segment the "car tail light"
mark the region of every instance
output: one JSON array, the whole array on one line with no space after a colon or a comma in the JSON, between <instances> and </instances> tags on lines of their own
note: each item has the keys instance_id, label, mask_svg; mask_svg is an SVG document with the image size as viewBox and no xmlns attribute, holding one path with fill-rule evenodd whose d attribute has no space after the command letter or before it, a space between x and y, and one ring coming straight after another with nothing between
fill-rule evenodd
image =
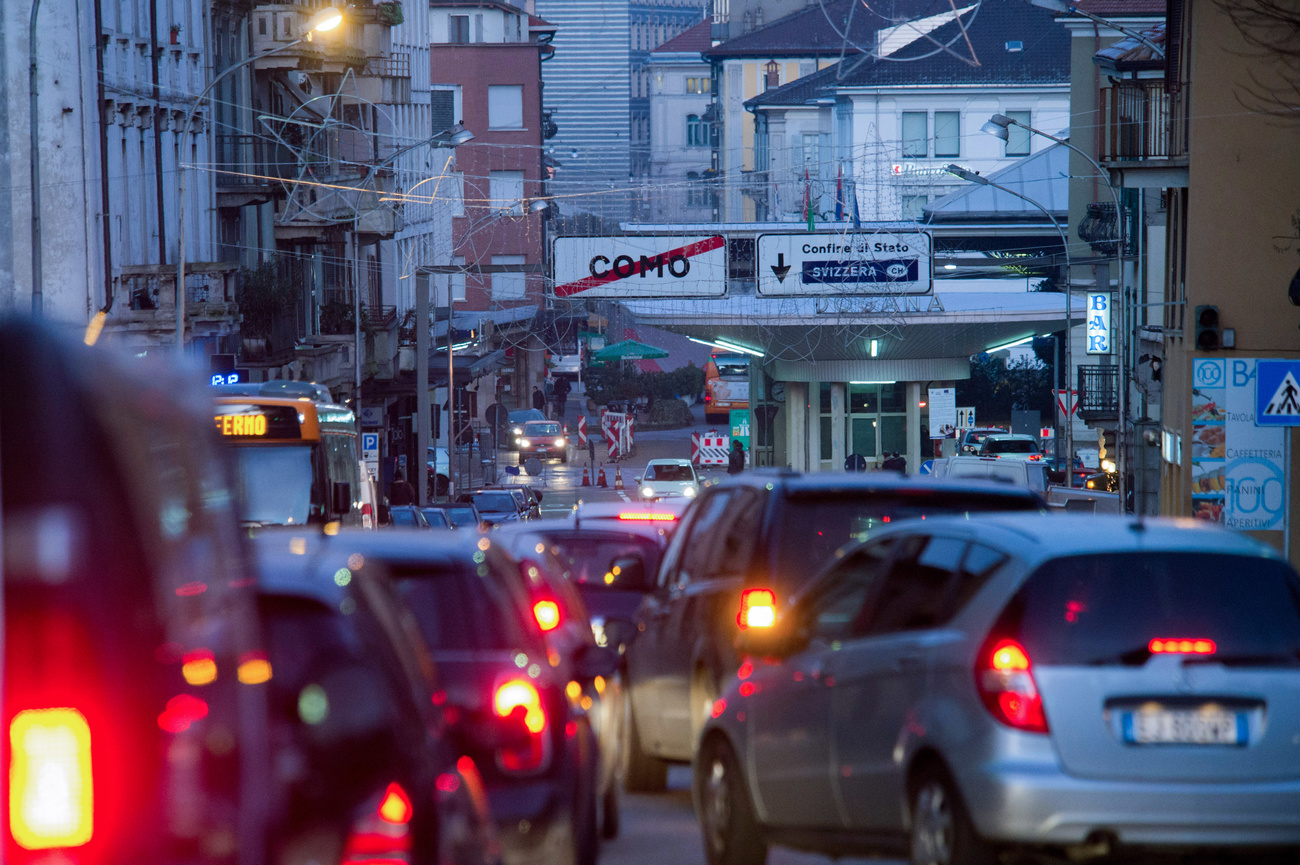
<instances>
[{"instance_id":1,"label":"car tail light","mask_svg":"<svg viewBox=\"0 0 1300 865\"><path fill-rule=\"evenodd\" d=\"M618 519L622 521L663 522L671 522L676 520L675 514L663 512L619 512Z\"/></svg>"},{"instance_id":2,"label":"car tail light","mask_svg":"<svg viewBox=\"0 0 1300 865\"><path fill-rule=\"evenodd\" d=\"M1026 650L1016 640L1002 639L983 649L976 670L977 686L983 700L990 711L998 720L1014 728L1030 732L1047 733L1048 729L1041 697L1032 674L1032 664Z\"/></svg>"},{"instance_id":3,"label":"car tail light","mask_svg":"<svg viewBox=\"0 0 1300 865\"><path fill-rule=\"evenodd\" d=\"M19 711L10 723L9 817L11 834L18 845L27 850L80 847L91 840L94 828L94 797L91 757L91 730L84 715L75 708L47 708Z\"/></svg>"},{"instance_id":4,"label":"car tail light","mask_svg":"<svg viewBox=\"0 0 1300 865\"><path fill-rule=\"evenodd\" d=\"M536 686L530 681L523 679L510 679L498 685L493 696L493 712L498 718L515 720L521 723L527 735L524 741L514 747L498 749L497 764L505 772L533 772L543 767L550 753L547 714Z\"/></svg>"},{"instance_id":5,"label":"car tail light","mask_svg":"<svg viewBox=\"0 0 1300 865\"><path fill-rule=\"evenodd\" d=\"M555 600L543 599L535 602L533 606L533 616L539 627L544 632L549 632L557 628L561 623L561 615L559 605Z\"/></svg>"},{"instance_id":6,"label":"car tail light","mask_svg":"<svg viewBox=\"0 0 1300 865\"><path fill-rule=\"evenodd\" d=\"M770 627L775 624L776 612L775 606L776 602L774 593L766 589L747 589L741 592L740 608L737 618L737 622L740 628L759 627Z\"/></svg>"},{"instance_id":7,"label":"car tail light","mask_svg":"<svg viewBox=\"0 0 1300 865\"><path fill-rule=\"evenodd\" d=\"M342 865L405 865L412 860L412 835L410 823L415 813L410 798L400 784L393 782L388 785L377 804L355 821L345 842L342 857Z\"/></svg>"},{"instance_id":8,"label":"car tail light","mask_svg":"<svg viewBox=\"0 0 1300 865\"><path fill-rule=\"evenodd\" d=\"M1203 638L1153 638L1148 645L1149 651L1153 654L1184 654L1213 655L1217 650L1217 645L1214 640Z\"/></svg>"}]
</instances>

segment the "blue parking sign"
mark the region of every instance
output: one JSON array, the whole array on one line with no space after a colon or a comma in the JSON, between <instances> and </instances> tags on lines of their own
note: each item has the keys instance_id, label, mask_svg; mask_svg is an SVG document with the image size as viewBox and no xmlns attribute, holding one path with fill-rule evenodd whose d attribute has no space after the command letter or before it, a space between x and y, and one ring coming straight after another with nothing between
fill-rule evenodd
<instances>
[{"instance_id":1,"label":"blue parking sign","mask_svg":"<svg viewBox=\"0 0 1300 865\"><path fill-rule=\"evenodd\" d=\"M1300 361L1286 360L1258 360L1256 370L1256 405L1255 422L1257 426L1300 426Z\"/></svg>"}]
</instances>

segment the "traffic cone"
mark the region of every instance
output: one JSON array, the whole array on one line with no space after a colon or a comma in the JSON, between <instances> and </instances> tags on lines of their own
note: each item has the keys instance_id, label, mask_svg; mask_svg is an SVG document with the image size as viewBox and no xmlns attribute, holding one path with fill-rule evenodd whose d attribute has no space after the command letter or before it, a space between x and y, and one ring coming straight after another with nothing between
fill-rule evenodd
<instances>
[{"instance_id":1,"label":"traffic cone","mask_svg":"<svg viewBox=\"0 0 1300 865\"><path fill-rule=\"evenodd\" d=\"M615 473L615 481L614 490L624 490L624 484L621 475L621 470L616 468Z\"/></svg>"},{"instance_id":2,"label":"traffic cone","mask_svg":"<svg viewBox=\"0 0 1300 865\"><path fill-rule=\"evenodd\" d=\"M590 480L589 469L586 467L583 468L583 473L581 482L581 486L587 487L591 486Z\"/></svg>"},{"instance_id":3,"label":"traffic cone","mask_svg":"<svg viewBox=\"0 0 1300 865\"><path fill-rule=\"evenodd\" d=\"M603 488L608 488L608 483L605 474L603 463L599 469L597 482L597 486Z\"/></svg>"}]
</instances>

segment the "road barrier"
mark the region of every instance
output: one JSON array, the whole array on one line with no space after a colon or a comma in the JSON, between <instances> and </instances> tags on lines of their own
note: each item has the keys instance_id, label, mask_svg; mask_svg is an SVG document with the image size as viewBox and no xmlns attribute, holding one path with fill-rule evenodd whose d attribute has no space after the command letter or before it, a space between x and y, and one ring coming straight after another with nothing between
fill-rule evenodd
<instances>
[{"instance_id":1,"label":"road barrier","mask_svg":"<svg viewBox=\"0 0 1300 865\"><path fill-rule=\"evenodd\" d=\"M728 462L728 454L730 447L730 436L719 435L712 430L705 434L693 433L691 440L691 462L697 465L717 465L726 466Z\"/></svg>"}]
</instances>

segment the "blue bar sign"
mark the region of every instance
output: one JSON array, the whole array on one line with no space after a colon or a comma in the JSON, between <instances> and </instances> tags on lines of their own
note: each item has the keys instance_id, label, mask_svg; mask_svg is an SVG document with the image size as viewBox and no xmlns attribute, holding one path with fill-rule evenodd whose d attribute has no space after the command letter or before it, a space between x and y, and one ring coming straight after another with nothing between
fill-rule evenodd
<instances>
[{"instance_id":1,"label":"blue bar sign","mask_svg":"<svg viewBox=\"0 0 1300 865\"><path fill-rule=\"evenodd\" d=\"M1102 355L1111 353L1111 294L1098 292L1087 294L1087 308L1086 331L1087 344L1086 353L1090 355Z\"/></svg>"}]
</instances>

